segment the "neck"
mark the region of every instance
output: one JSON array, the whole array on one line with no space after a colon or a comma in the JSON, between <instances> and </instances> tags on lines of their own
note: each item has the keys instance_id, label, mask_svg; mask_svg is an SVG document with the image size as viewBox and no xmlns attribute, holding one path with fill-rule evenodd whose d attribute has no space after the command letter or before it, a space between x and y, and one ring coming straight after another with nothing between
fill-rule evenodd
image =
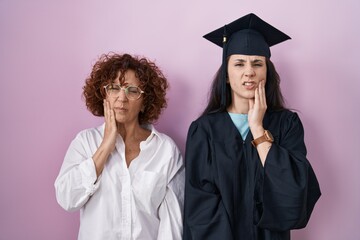
<instances>
[{"instance_id":1,"label":"neck","mask_svg":"<svg viewBox=\"0 0 360 240\"><path fill-rule=\"evenodd\" d=\"M136 122L137 123L117 123L117 126L118 132L122 137L124 140L125 141L129 139L136 139L144 129Z\"/></svg>"},{"instance_id":2,"label":"neck","mask_svg":"<svg viewBox=\"0 0 360 240\"><path fill-rule=\"evenodd\" d=\"M235 113L248 114L249 108L249 100L244 98L238 99L240 98L233 98L233 100L231 104L227 109L228 112Z\"/></svg>"}]
</instances>

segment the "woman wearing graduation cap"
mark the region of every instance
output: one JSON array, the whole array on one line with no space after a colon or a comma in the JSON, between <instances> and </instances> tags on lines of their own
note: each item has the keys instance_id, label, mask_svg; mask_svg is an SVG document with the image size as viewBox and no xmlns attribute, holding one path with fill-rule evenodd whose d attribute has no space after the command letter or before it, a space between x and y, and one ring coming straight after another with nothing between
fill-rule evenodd
<instances>
[{"instance_id":1,"label":"woman wearing graduation cap","mask_svg":"<svg viewBox=\"0 0 360 240\"><path fill-rule=\"evenodd\" d=\"M272 239L283 240L290 239L290 230L305 227L316 202L321 195L318 182L310 164L307 160L303 126L297 114L285 108L279 84L280 79L270 59L270 51L269 47L291 38L253 14L249 14L204 36L207 39L223 48L223 63L213 82L208 105L202 115L190 125L187 139L185 160L186 166L184 240L268 240Z\"/></svg>"}]
</instances>

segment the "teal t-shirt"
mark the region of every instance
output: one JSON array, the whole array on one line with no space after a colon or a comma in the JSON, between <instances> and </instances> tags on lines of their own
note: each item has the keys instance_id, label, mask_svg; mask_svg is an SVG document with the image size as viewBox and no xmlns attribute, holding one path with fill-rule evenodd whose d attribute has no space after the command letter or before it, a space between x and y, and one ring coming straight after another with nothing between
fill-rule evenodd
<instances>
[{"instance_id":1,"label":"teal t-shirt","mask_svg":"<svg viewBox=\"0 0 360 240\"><path fill-rule=\"evenodd\" d=\"M249 131L248 116L247 114L232 113L228 112L228 113L232 120L234 124L240 133L242 137L243 140L245 140L247 135Z\"/></svg>"}]
</instances>

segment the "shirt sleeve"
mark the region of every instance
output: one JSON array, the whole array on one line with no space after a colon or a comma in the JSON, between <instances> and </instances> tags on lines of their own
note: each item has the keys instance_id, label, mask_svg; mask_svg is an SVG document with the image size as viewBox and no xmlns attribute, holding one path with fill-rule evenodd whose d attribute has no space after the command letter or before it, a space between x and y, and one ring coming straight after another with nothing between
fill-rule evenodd
<instances>
[{"instance_id":1,"label":"shirt sleeve","mask_svg":"<svg viewBox=\"0 0 360 240\"><path fill-rule=\"evenodd\" d=\"M312 211L316 202L321 195L319 185L313 170L309 162L306 157L306 149L304 141L304 132L302 124L297 114L293 113L286 121L283 126L284 130L278 141L273 144L269 152L262 172L258 181L259 190L258 195L255 221L259 227L275 231L283 231L305 227L310 217Z\"/></svg>"},{"instance_id":2,"label":"shirt sleeve","mask_svg":"<svg viewBox=\"0 0 360 240\"><path fill-rule=\"evenodd\" d=\"M101 180L101 176L97 179L96 171L92 156L88 156L86 142L78 135L71 143L66 154L59 174L54 185L55 186L57 202L67 211L74 211L80 209L96 191L99 187Z\"/></svg>"},{"instance_id":3,"label":"shirt sleeve","mask_svg":"<svg viewBox=\"0 0 360 240\"><path fill-rule=\"evenodd\" d=\"M169 174L170 180L166 188L166 193L162 203L161 203L158 211L159 215L160 223L159 227L157 240L182 240L183 222L183 215L184 193L184 187L185 169L183 164L183 160L180 153L176 147L175 151L174 164L171 168Z\"/></svg>"},{"instance_id":4,"label":"shirt sleeve","mask_svg":"<svg viewBox=\"0 0 360 240\"><path fill-rule=\"evenodd\" d=\"M212 150L211 144L205 130L198 123L194 122L189 129L186 146L185 166L186 170L185 189L184 224L184 240L206 239L207 240L219 240L219 235L223 239L233 239L232 233L229 220L219 190L215 184L215 168L211 165L215 164L212 159L214 154Z\"/></svg>"}]
</instances>

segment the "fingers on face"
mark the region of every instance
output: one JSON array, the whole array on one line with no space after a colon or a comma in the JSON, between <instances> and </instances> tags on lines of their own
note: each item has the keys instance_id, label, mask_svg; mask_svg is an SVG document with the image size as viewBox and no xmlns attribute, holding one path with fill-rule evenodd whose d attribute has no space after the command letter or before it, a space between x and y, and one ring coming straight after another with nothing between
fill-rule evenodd
<instances>
[{"instance_id":1,"label":"fingers on face","mask_svg":"<svg viewBox=\"0 0 360 240\"><path fill-rule=\"evenodd\" d=\"M109 101L105 100L104 101L104 115L106 119L108 119L112 117L113 116L113 112L110 106L110 105Z\"/></svg>"},{"instance_id":2,"label":"fingers on face","mask_svg":"<svg viewBox=\"0 0 360 240\"><path fill-rule=\"evenodd\" d=\"M261 104L261 105L266 106L266 102L265 87L265 81L263 80L259 83L258 92L258 97L260 98L258 98Z\"/></svg>"},{"instance_id":3,"label":"fingers on face","mask_svg":"<svg viewBox=\"0 0 360 240\"><path fill-rule=\"evenodd\" d=\"M104 98L103 102L104 112L104 116L106 119L108 114L107 109L107 102Z\"/></svg>"},{"instance_id":4,"label":"fingers on face","mask_svg":"<svg viewBox=\"0 0 360 240\"><path fill-rule=\"evenodd\" d=\"M257 101L258 100L259 92L258 88L256 88L255 91L255 101Z\"/></svg>"},{"instance_id":5,"label":"fingers on face","mask_svg":"<svg viewBox=\"0 0 360 240\"><path fill-rule=\"evenodd\" d=\"M254 99L249 99L249 109L253 109L254 105Z\"/></svg>"},{"instance_id":6,"label":"fingers on face","mask_svg":"<svg viewBox=\"0 0 360 240\"><path fill-rule=\"evenodd\" d=\"M106 105L106 110L105 110L107 113L107 118L110 123L115 124L115 113L113 109L112 110L110 102L106 100L105 107Z\"/></svg>"}]
</instances>

